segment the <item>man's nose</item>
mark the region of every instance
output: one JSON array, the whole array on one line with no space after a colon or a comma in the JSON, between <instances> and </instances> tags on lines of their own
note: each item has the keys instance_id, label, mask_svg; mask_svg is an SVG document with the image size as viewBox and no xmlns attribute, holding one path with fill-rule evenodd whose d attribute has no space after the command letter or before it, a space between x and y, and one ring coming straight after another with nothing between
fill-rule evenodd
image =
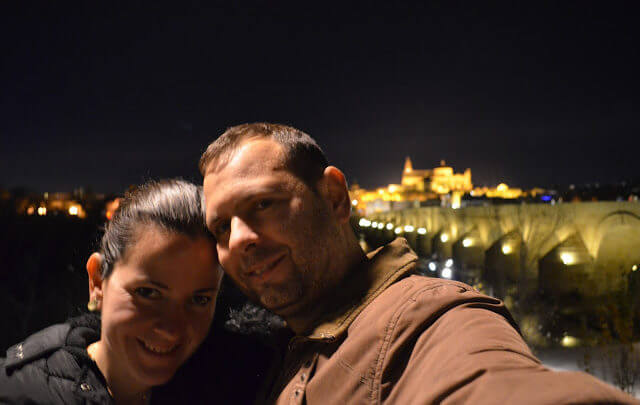
<instances>
[{"instance_id":1,"label":"man's nose","mask_svg":"<svg viewBox=\"0 0 640 405\"><path fill-rule=\"evenodd\" d=\"M245 253L255 246L258 240L259 236L258 234L246 221L239 217L233 217L230 225L229 248L230 250Z\"/></svg>"}]
</instances>

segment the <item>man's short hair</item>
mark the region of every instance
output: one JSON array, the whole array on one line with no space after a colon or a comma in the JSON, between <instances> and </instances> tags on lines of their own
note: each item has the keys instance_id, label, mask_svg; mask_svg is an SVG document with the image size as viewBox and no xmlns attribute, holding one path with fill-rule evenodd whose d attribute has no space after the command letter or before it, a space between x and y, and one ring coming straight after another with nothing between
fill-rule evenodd
<instances>
[{"instance_id":1,"label":"man's short hair","mask_svg":"<svg viewBox=\"0 0 640 405\"><path fill-rule=\"evenodd\" d=\"M262 138L271 139L282 145L285 153L285 166L293 174L299 178L311 188L315 190L316 183L322 177L324 170L328 165L327 159L323 152L314 139L305 133L295 128L285 125L261 122L242 124L228 128L225 132L209 145L200 158L199 167L201 174L205 175L208 167L212 164L218 166L226 164L234 151L238 149L243 143L249 140Z\"/></svg>"}]
</instances>

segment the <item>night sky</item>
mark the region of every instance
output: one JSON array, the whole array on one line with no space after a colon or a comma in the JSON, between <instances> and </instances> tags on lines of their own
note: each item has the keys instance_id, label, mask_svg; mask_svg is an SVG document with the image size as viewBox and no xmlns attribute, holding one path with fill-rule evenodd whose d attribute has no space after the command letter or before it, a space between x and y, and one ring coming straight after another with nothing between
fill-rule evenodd
<instances>
[{"instance_id":1,"label":"night sky","mask_svg":"<svg viewBox=\"0 0 640 405\"><path fill-rule=\"evenodd\" d=\"M631 2L503 2L447 2L418 5L375 5L371 2L349 3L308 2L238 1L226 7L186 2L135 4L127 2L3 1L0 7L0 188L21 186L40 191L69 191L81 186L104 192L119 192L146 179L178 176L200 182L196 161L208 143L229 126L245 122L266 121L286 123L302 129L317 139L333 164L344 170L349 180L369 188L399 181L405 155L412 158L415 168L433 168L443 158L458 172L471 167L475 185L494 185L501 181L523 187L612 182L640 177L640 125L638 107L640 86L639 27Z\"/></svg>"}]
</instances>

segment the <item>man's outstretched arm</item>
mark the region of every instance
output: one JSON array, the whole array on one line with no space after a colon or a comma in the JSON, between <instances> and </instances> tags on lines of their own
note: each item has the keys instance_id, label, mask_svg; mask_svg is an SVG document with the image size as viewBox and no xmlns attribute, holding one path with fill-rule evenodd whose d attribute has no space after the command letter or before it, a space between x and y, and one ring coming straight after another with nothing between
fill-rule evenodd
<instances>
[{"instance_id":1,"label":"man's outstretched arm","mask_svg":"<svg viewBox=\"0 0 640 405\"><path fill-rule=\"evenodd\" d=\"M554 372L544 367L532 353L520 335L504 317L495 311L498 306L487 297L449 285L436 290L426 290L415 297L415 301L409 305L399 315L396 323L390 327L389 346L383 352L379 370L380 386L380 398L383 403L398 404L423 404L427 403L460 404L598 404L603 403L640 404L640 402L611 386L587 374L579 372ZM421 308L440 298L432 296L437 290L437 295L460 294L460 301L442 312L436 319L421 319ZM420 321L424 324L414 328Z\"/></svg>"}]
</instances>

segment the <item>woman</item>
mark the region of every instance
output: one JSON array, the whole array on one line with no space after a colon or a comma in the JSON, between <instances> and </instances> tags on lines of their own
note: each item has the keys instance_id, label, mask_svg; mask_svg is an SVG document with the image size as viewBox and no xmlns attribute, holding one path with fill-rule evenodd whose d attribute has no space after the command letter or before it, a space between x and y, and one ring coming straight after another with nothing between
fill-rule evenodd
<instances>
[{"instance_id":1,"label":"woman","mask_svg":"<svg viewBox=\"0 0 640 405\"><path fill-rule=\"evenodd\" d=\"M214 242L205 227L201 206L201 191L195 185L179 180L148 183L127 194L112 219L107 225L101 243L101 250L91 255L86 265L89 278L89 310L94 312L45 329L8 349L6 358L0 360L0 403L149 403L152 387L166 383L195 350L207 334L212 321L222 274L217 261Z\"/></svg>"}]
</instances>

